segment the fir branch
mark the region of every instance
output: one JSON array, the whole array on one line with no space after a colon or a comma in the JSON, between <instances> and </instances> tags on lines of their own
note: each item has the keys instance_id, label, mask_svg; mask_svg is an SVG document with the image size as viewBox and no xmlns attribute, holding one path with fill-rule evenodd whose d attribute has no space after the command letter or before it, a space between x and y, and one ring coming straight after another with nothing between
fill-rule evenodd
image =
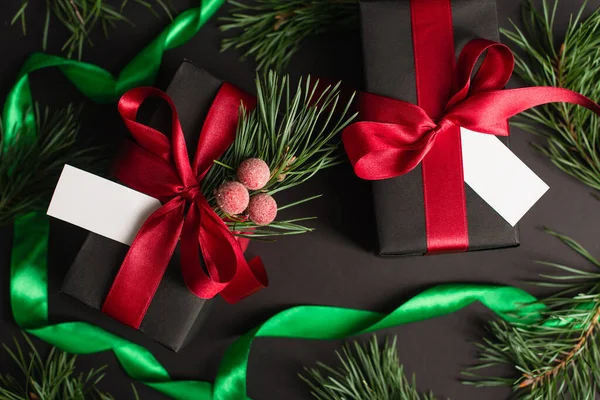
<instances>
[{"instance_id":1,"label":"fir branch","mask_svg":"<svg viewBox=\"0 0 600 400\"><path fill-rule=\"evenodd\" d=\"M97 386L105 377L104 371L106 366L91 370L84 374L75 372L77 356L72 355L52 349L46 359L43 359L32 342L27 335L23 334L28 348L27 352L23 351L18 341L14 338L14 351L4 344L3 348L18 368L22 376L18 379L13 376L0 374L0 398L6 400L115 400L112 396L99 390ZM135 399L140 400L137 392L132 384Z\"/></svg>"},{"instance_id":2,"label":"fir branch","mask_svg":"<svg viewBox=\"0 0 600 400\"><path fill-rule=\"evenodd\" d=\"M512 22L513 30L502 29L502 33L522 51L523 55L516 55L516 72L528 84L538 86L554 86L568 88L598 101L600 96L600 9L595 10L588 18L582 18L586 3L584 3L577 15L572 16L564 39L557 46L553 31L558 0L551 4L547 0L543 0L541 12L534 7L531 0L527 0L522 7L522 29ZM515 125L531 133L544 135L548 144L544 146L534 145L560 169L596 190L600 190L600 117L582 107L561 103L555 103L527 111Z\"/></svg>"},{"instance_id":3,"label":"fir branch","mask_svg":"<svg viewBox=\"0 0 600 400\"><path fill-rule=\"evenodd\" d=\"M76 146L80 126L79 121L81 107L75 107L71 105L62 110L51 112L47 107L42 113L37 105L35 109L37 131L35 139L33 132L19 131L13 142L7 144L0 123L0 148L8 148L4 153L0 152L0 227L19 216L32 211L42 210L46 208L64 164L68 163L88 167L95 165L99 160L96 148L80 150Z\"/></svg>"},{"instance_id":4,"label":"fir branch","mask_svg":"<svg viewBox=\"0 0 600 400\"><path fill-rule=\"evenodd\" d=\"M306 376L300 374L300 378L308 384L315 399L322 400L435 400L433 393L425 394L419 393L416 388L416 380L414 375L411 382L406 376L403 367L399 362L396 346L397 342L396 336L391 342L387 341L381 350L375 335L368 345L362 345L355 341L352 346L346 344L341 353L336 352L341 364L339 368L333 368L322 363L317 363L318 368L305 368Z\"/></svg>"},{"instance_id":5,"label":"fir branch","mask_svg":"<svg viewBox=\"0 0 600 400\"><path fill-rule=\"evenodd\" d=\"M560 292L540 301L547 306L538 322L532 325L517 323L511 324L501 321L495 321L490 324L491 337L478 344L480 364L466 371L465 375L472 379L464 383L482 387L493 386L508 386L514 389L518 398L526 400L594 399L600 392L600 270L588 271L553 263L542 263L560 272L560 275L543 275L544 280L536 284L556 288ZM591 263L595 269L600 268L600 261L592 256L576 242L571 239L553 232L548 231ZM498 365L514 367L517 376L482 376L481 372Z\"/></svg>"},{"instance_id":6,"label":"fir branch","mask_svg":"<svg viewBox=\"0 0 600 400\"><path fill-rule=\"evenodd\" d=\"M76 54L80 61L83 54L83 49L86 44L93 45L89 35L97 25L101 26L106 37L108 37L109 29L115 26L117 22L133 23L122 13L129 0L124 0L119 8L114 7L105 0L46 0L46 11L42 43L45 52L47 48L51 21L51 16L59 22L70 32L70 36L62 46L62 51L66 51L68 59ZM26 11L29 5L30 0L22 0L21 5L12 19L11 24L20 21L23 33L27 35ZM172 6L169 0L154 0L159 7L172 19ZM133 0L133 2L146 8L158 17L158 13L154 9L151 3L145 0Z\"/></svg>"},{"instance_id":7,"label":"fir branch","mask_svg":"<svg viewBox=\"0 0 600 400\"><path fill-rule=\"evenodd\" d=\"M257 78L257 106L251 113L242 106L234 142L214 165L203 181L202 191L211 205L238 235L254 238L297 234L313 231L301 223L313 217L288 220L277 220L267 226L257 226L243 216L224 215L218 208L213 193L218 186L229 180L234 180L237 168L243 160L255 157L262 159L269 165L271 176L265 187L258 191L250 191L250 195L265 192L272 195L304 183L321 170L337 165L342 162L343 154L340 150L339 134L357 115L350 112L353 98L340 105L340 83L324 88L309 77L300 81L294 92L288 76L281 77L271 70L264 78ZM316 195L281 206L280 211L320 197Z\"/></svg>"},{"instance_id":8,"label":"fir branch","mask_svg":"<svg viewBox=\"0 0 600 400\"><path fill-rule=\"evenodd\" d=\"M224 31L235 31L236 35L222 40L222 51L232 48L238 49L244 48L244 57L250 56L255 59L258 65L257 69L274 68L279 70L285 67L307 37L327 32L351 29L356 29L358 25L358 0L248 0L243 2L235 0L228 0L233 6L228 17L222 19L225 23L220 27Z\"/></svg>"}]
</instances>

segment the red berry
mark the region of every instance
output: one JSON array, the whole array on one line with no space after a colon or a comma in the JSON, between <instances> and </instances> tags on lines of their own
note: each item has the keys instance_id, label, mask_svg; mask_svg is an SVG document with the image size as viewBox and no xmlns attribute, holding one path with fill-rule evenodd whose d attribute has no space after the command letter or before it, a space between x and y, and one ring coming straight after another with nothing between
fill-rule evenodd
<instances>
[{"instance_id":1,"label":"red berry","mask_svg":"<svg viewBox=\"0 0 600 400\"><path fill-rule=\"evenodd\" d=\"M226 182L217 188L216 193L216 201L220 209L226 213L234 215L242 213L248 207L249 201L249 192L240 182Z\"/></svg>"},{"instance_id":2,"label":"red berry","mask_svg":"<svg viewBox=\"0 0 600 400\"><path fill-rule=\"evenodd\" d=\"M270 170L266 162L258 158L249 158L240 163L237 172L237 176L239 181L250 190L258 190L263 188L268 182L270 178Z\"/></svg>"},{"instance_id":3,"label":"red berry","mask_svg":"<svg viewBox=\"0 0 600 400\"><path fill-rule=\"evenodd\" d=\"M271 195L265 193L261 193L252 197L249 202L248 211L249 217L251 221L258 225L267 225L274 221L277 214L277 203Z\"/></svg>"}]
</instances>

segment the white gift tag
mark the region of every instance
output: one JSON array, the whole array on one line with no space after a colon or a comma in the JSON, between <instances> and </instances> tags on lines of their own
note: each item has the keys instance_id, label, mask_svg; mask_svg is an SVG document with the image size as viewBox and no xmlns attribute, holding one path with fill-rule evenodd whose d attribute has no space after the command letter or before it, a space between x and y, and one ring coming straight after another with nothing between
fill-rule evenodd
<instances>
[{"instance_id":1,"label":"white gift tag","mask_svg":"<svg viewBox=\"0 0 600 400\"><path fill-rule=\"evenodd\" d=\"M160 202L156 199L116 183L68 165L65 165L47 212L51 216L57 218L119 242L130 245L146 219L161 206ZM465 182L485 201L513 227L543 195L550 188L498 139L492 135L478 133L461 127L462 153Z\"/></svg>"},{"instance_id":2,"label":"white gift tag","mask_svg":"<svg viewBox=\"0 0 600 400\"><path fill-rule=\"evenodd\" d=\"M514 226L545 193L550 188L494 135L478 133L461 127L462 152L465 182L485 201L510 224Z\"/></svg>"},{"instance_id":3,"label":"white gift tag","mask_svg":"<svg viewBox=\"0 0 600 400\"><path fill-rule=\"evenodd\" d=\"M147 218L161 206L160 202L156 199L116 183L68 165L65 165L54 193L47 214L106 237L130 246L137 233Z\"/></svg>"}]
</instances>

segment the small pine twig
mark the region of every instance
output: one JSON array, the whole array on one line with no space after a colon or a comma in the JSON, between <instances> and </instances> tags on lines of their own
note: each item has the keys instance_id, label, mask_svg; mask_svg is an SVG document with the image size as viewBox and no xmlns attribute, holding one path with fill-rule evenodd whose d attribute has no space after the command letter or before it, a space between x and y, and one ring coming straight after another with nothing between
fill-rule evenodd
<instances>
[{"instance_id":1,"label":"small pine twig","mask_svg":"<svg viewBox=\"0 0 600 400\"><path fill-rule=\"evenodd\" d=\"M340 105L340 84L320 89L319 82L311 79L301 80L294 91L288 76L281 76L270 70L263 78L256 78L257 96L257 107L250 112L241 106L235 141L215 163L203 181L202 190L207 200L220 217L226 220L229 228L239 236L254 239L263 239L275 236L307 233L314 230L303 223L315 217L309 217L286 220L277 220L266 226L257 226L244 215L227 215L218 209L214 193L216 188L226 181L235 180L237 168L241 162L249 158L260 158L268 164L272 175L266 185L258 191L250 191L251 196L260 193L275 194L302 184L324 169L340 164L344 158L340 148L341 141L339 135L346 126L356 118L356 113L350 113L353 97ZM290 204L279 206L279 210L287 209L321 197L317 195L301 199Z\"/></svg>"},{"instance_id":2,"label":"small pine twig","mask_svg":"<svg viewBox=\"0 0 600 400\"><path fill-rule=\"evenodd\" d=\"M80 21L81 25L85 25L85 22L81 14L77 5L76 5L74 0L69 0L70 3L75 13L78 20Z\"/></svg>"},{"instance_id":3,"label":"small pine twig","mask_svg":"<svg viewBox=\"0 0 600 400\"><path fill-rule=\"evenodd\" d=\"M76 54L78 59L82 59L84 44L93 45L89 35L99 23L108 38L108 27L113 27L118 22L132 23L122 12L129 0L123 0L120 10L109 4L107 0L46 0L46 16L44 24L42 43L43 49L47 50L48 41L50 33L51 15L63 25L72 35L64 42L62 50L66 52L69 59ZM11 25L20 20L22 26L23 34L27 34L26 12L30 0L22 0L21 5L11 21ZM172 19L172 6L169 0L154 0L159 7ZM145 0L134 0L134 2L145 7L158 17L157 13L149 2Z\"/></svg>"},{"instance_id":4,"label":"small pine twig","mask_svg":"<svg viewBox=\"0 0 600 400\"><path fill-rule=\"evenodd\" d=\"M81 166L87 169L95 169L100 163L98 148L78 149L77 143L80 126L80 119L81 108L70 105L63 110L53 111L46 109L42 112L36 104L35 112L37 136L33 137L32 132L19 131L12 143L5 143L4 134L0 123L0 146L6 147L6 151L0 154L0 226L8 223L17 217L32 211L42 210L46 208L64 164L68 163Z\"/></svg>"},{"instance_id":5,"label":"small pine twig","mask_svg":"<svg viewBox=\"0 0 600 400\"><path fill-rule=\"evenodd\" d=\"M560 292L539 301L547 306L538 321L534 324L508 323L501 321L490 322L491 338L485 339L478 347L480 351L480 364L464 372L469 379L464 383L480 387L507 386L514 389L519 399L528 400L547 399L558 400L594 398L600 393L600 366L597 361L600 355L600 274L597 270L588 271L553 263L541 263L562 272L561 275L542 275L543 280L535 283L540 286L555 288ZM600 268L600 260L596 259L579 244L568 237L548 231L589 262L596 268ZM497 365L505 365L514 368L519 377L501 376L481 376L482 371Z\"/></svg>"},{"instance_id":6,"label":"small pine twig","mask_svg":"<svg viewBox=\"0 0 600 400\"><path fill-rule=\"evenodd\" d=\"M0 398L10 400L115 400L110 394L101 391L96 387L105 377L104 371L106 366L91 370L84 374L76 374L75 370L77 358L75 355L70 356L53 348L45 360L43 359L33 343L27 335L23 334L28 350L24 351L15 337L13 349L4 344L4 350L19 369L22 375L19 379L11 375L0 374ZM133 396L138 396L136 391Z\"/></svg>"},{"instance_id":7,"label":"small pine twig","mask_svg":"<svg viewBox=\"0 0 600 400\"><path fill-rule=\"evenodd\" d=\"M257 69L273 68L277 70L283 69L298 50L305 39L311 36L327 32L358 29L358 0L289 0L285 1L275 0L250 0L244 1L228 0L233 6L228 17L221 19L225 22L220 29L224 31L235 31L235 36L224 39L222 43L222 50L233 49L244 49L244 57L253 57L258 65Z\"/></svg>"},{"instance_id":8,"label":"small pine twig","mask_svg":"<svg viewBox=\"0 0 600 400\"><path fill-rule=\"evenodd\" d=\"M600 80L600 9L595 10L587 19L582 17L587 2L584 3L577 15L572 16L564 39L556 47L553 30L558 1L543 0L540 12L533 4L532 0L526 0L522 7L522 29L513 23L512 29L502 29L502 34L523 52L523 56L516 54L516 72L527 84L538 86L556 86L570 89L583 94L595 100L600 99L600 88L597 84ZM546 140L546 145L533 144L535 148L550 159L558 168L596 190L600 190L600 118L592 112L568 104L554 103L525 112L514 125L532 133L542 135Z\"/></svg>"},{"instance_id":9,"label":"small pine twig","mask_svg":"<svg viewBox=\"0 0 600 400\"><path fill-rule=\"evenodd\" d=\"M302 380L307 383L314 398L321 400L381 400L385 399L404 400L435 400L435 396L431 392L427 394L421 394L416 388L415 376L410 380L406 377L403 366L399 362L396 346L397 342L396 336L391 342L386 341L384 348L380 348L377 338L374 335L369 344L362 345L358 342L345 345L341 352L336 352L341 366L334 368L321 363L317 363L317 368L305 368L306 375L299 375Z\"/></svg>"},{"instance_id":10,"label":"small pine twig","mask_svg":"<svg viewBox=\"0 0 600 400\"><path fill-rule=\"evenodd\" d=\"M534 387L544 383L545 381L554 376L558 375L558 373L568 367L578 354L587 344L589 339L596 331L600 322L600 307L598 307L592 317L592 322L582 335L578 342L574 345L572 350L562 359L559 359L553 368L537 376L534 376L524 372L521 383L519 384L519 388L526 388L530 386Z\"/></svg>"}]
</instances>

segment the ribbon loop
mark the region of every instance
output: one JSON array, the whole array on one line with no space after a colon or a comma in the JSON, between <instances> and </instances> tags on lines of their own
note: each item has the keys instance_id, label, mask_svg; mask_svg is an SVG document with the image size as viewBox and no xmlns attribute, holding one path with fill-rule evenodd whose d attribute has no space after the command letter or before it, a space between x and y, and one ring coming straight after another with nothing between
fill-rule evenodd
<instances>
[{"instance_id":1,"label":"ribbon loop","mask_svg":"<svg viewBox=\"0 0 600 400\"><path fill-rule=\"evenodd\" d=\"M166 93L154 88L136 88L124 94L119 103L119 110L135 141L126 145L116 167L116 177L130 187L160 199L164 205L150 216L138 233L115 279L103 306L103 312L125 324L138 328L165 272L176 246L180 245L182 275L188 288L198 297L209 299L221 293L228 302L236 302L268 285L263 263L255 259L250 266L245 259L239 242L224 222L210 206L201 192L201 181L213 164L235 139L239 108L242 103L253 105L253 99L231 85L223 84L210 109L204 124L193 164L191 164L176 107ZM137 113L142 103L149 97L159 97L168 103L172 112L171 139L158 131L136 121Z\"/></svg>"},{"instance_id":2,"label":"ribbon loop","mask_svg":"<svg viewBox=\"0 0 600 400\"><path fill-rule=\"evenodd\" d=\"M404 175L416 167L432 148L435 141L451 124L479 132L501 136L509 136L508 119L533 107L554 102L564 102L583 106L600 115L600 107L589 98L567 89L550 87L540 87L506 90L502 90L510 78L514 67L514 56L507 46L484 39L475 39L466 45L458 59L455 80L455 91L445 107L446 113L436 125L421 107L410 103L371 94L361 94L360 103L363 122L354 123L345 129L342 136L345 148L357 176L369 180L380 180ZM483 62L473 78L471 77L478 61L485 54Z\"/></svg>"},{"instance_id":3,"label":"ribbon loop","mask_svg":"<svg viewBox=\"0 0 600 400\"><path fill-rule=\"evenodd\" d=\"M486 91L503 89L510 79L514 68L514 56L508 47L502 44L485 39L474 39L467 44L459 56L456 69L456 76L453 85L453 94L446 107L447 113L453 106L462 101L470 94ZM477 63L483 55L483 60L480 67L473 76Z\"/></svg>"},{"instance_id":4,"label":"ribbon loop","mask_svg":"<svg viewBox=\"0 0 600 400\"><path fill-rule=\"evenodd\" d=\"M450 73L453 64L446 53L453 40L431 46L428 39L444 36L445 29L451 32L451 26L438 25L435 32L429 29L429 3L418 0L411 0L413 24L413 43L415 62L416 70L419 105L370 94L361 95L360 103L363 122L354 123L345 129L342 135L344 146L357 176L369 180L389 179L406 174L421 164L422 174L427 249L428 253L462 251L469 248L468 225L462 161L460 127L483 133L504 136L509 135L508 119L530 108L553 102L565 102L583 106L600 115L600 107L587 97L563 88L545 87L505 90L514 68L514 56L507 46L484 39L475 39L465 46L456 63L453 81ZM437 11L444 10L437 19L451 22L450 7L439 7ZM436 75L430 66L433 59L437 60L445 70ZM437 77L426 83L418 77ZM446 93L451 85L452 89L446 100ZM474 72L480 59L482 65ZM449 5L449 0L438 3ZM445 54L437 54L442 48Z\"/></svg>"}]
</instances>

